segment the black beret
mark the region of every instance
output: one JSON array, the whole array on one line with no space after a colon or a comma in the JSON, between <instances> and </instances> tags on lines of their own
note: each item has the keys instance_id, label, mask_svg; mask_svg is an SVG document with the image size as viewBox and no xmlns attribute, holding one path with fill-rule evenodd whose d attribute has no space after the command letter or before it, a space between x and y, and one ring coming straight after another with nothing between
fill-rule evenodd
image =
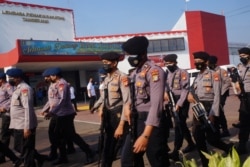
<instances>
[{"instance_id":1,"label":"black beret","mask_svg":"<svg viewBox=\"0 0 250 167\"><path fill-rule=\"evenodd\" d=\"M163 60L166 62L178 62L176 61L177 59L177 55L175 54L169 54L165 56L164 56Z\"/></svg>"},{"instance_id":2,"label":"black beret","mask_svg":"<svg viewBox=\"0 0 250 167\"><path fill-rule=\"evenodd\" d=\"M114 52L109 52L105 53L100 56L102 60L115 61L119 61L120 57L120 55L118 53Z\"/></svg>"},{"instance_id":3,"label":"black beret","mask_svg":"<svg viewBox=\"0 0 250 167\"><path fill-rule=\"evenodd\" d=\"M199 52L195 52L193 53L194 59L201 59L205 61L207 61L209 58L209 54L203 51L197 51Z\"/></svg>"},{"instance_id":4,"label":"black beret","mask_svg":"<svg viewBox=\"0 0 250 167\"><path fill-rule=\"evenodd\" d=\"M48 69L44 70L44 72L42 74L43 77L48 77L49 75L49 70L51 69Z\"/></svg>"},{"instance_id":5,"label":"black beret","mask_svg":"<svg viewBox=\"0 0 250 167\"><path fill-rule=\"evenodd\" d=\"M214 64L216 64L218 59L217 58L216 56L212 55L210 56L209 57L209 63Z\"/></svg>"},{"instance_id":6,"label":"black beret","mask_svg":"<svg viewBox=\"0 0 250 167\"><path fill-rule=\"evenodd\" d=\"M0 72L0 77L1 79L6 78L6 74L4 72Z\"/></svg>"},{"instance_id":7,"label":"black beret","mask_svg":"<svg viewBox=\"0 0 250 167\"><path fill-rule=\"evenodd\" d=\"M239 54L245 54L250 55L250 48L246 47L244 47L238 50Z\"/></svg>"},{"instance_id":8,"label":"black beret","mask_svg":"<svg viewBox=\"0 0 250 167\"><path fill-rule=\"evenodd\" d=\"M128 39L124 44L123 42L122 47L123 51L127 52L128 54L135 55L139 55L147 52L147 50L149 43L148 39L144 36L135 36L135 37Z\"/></svg>"},{"instance_id":9,"label":"black beret","mask_svg":"<svg viewBox=\"0 0 250 167\"><path fill-rule=\"evenodd\" d=\"M23 77L23 71L21 69L17 68L11 68L13 69L8 69L6 73L8 76L13 77Z\"/></svg>"},{"instance_id":10,"label":"black beret","mask_svg":"<svg viewBox=\"0 0 250 167\"><path fill-rule=\"evenodd\" d=\"M60 75L61 73L61 68L57 67L53 67L46 70L48 71L45 73L49 76L50 75Z\"/></svg>"}]
</instances>

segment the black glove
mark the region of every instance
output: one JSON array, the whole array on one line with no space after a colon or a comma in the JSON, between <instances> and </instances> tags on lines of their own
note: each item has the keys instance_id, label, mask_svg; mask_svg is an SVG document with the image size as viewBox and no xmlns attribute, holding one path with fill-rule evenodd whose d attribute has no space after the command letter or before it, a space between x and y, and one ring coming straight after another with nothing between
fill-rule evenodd
<instances>
[{"instance_id":1,"label":"black glove","mask_svg":"<svg viewBox=\"0 0 250 167\"><path fill-rule=\"evenodd\" d=\"M238 76L234 74L231 74L230 77L232 82L235 83L237 82L238 78Z\"/></svg>"}]
</instances>

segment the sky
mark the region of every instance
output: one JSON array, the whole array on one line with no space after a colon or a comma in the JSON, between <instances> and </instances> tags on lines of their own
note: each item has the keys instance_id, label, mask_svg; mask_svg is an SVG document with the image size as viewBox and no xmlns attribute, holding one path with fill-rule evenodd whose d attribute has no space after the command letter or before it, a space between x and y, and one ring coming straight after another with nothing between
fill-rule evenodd
<instances>
[{"instance_id":1,"label":"sky","mask_svg":"<svg viewBox=\"0 0 250 167\"><path fill-rule=\"evenodd\" d=\"M216 14L224 15L226 19L226 25L228 38L228 42L246 43L250 47L250 0L104 0L29 0L13 0L13 1L56 7L70 9L74 10L76 37L95 36L140 33L166 31L170 31L185 10L190 11L195 11L199 10Z\"/></svg>"}]
</instances>

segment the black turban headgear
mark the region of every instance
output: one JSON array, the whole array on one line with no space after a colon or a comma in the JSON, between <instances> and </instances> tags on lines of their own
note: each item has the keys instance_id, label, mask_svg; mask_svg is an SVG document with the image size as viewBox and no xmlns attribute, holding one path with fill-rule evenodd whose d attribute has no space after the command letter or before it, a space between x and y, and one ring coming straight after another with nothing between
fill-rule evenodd
<instances>
[{"instance_id":1,"label":"black turban headgear","mask_svg":"<svg viewBox=\"0 0 250 167\"><path fill-rule=\"evenodd\" d=\"M147 50L149 43L148 39L144 36L135 36L135 37L128 39L124 44L123 42L122 47L123 51L124 51L131 55L140 55L148 52L147 51Z\"/></svg>"},{"instance_id":2,"label":"black turban headgear","mask_svg":"<svg viewBox=\"0 0 250 167\"><path fill-rule=\"evenodd\" d=\"M209 57L209 63L214 64L216 64L218 59L217 58L216 56L212 55L210 56Z\"/></svg>"},{"instance_id":3,"label":"black turban headgear","mask_svg":"<svg viewBox=\"0 0 250 167\"><path fill-rule=\"evenodd\" d=\"M199 52L195 52L193 53L194 59L201 59L205 61L207 61L209 58L209 54L203 51L197 51Z\"/></svg>"},{"instance_id":4,"label":"black turban headgear","mask_svg":"<svg viewBox=\"0 0 250 167\"><path fill-rule=\"evenodd\" d=\"M169 54L165 56L164 56L163 60L166 62L178 62L176 61L177 59L177 55L175 54Z\"/></svg>"},{"instance_id":5,"label":"black turban headgear","mask_svg":"<svg viewBox=\"0 0 250 167\"><path fill-rule=\"evenodd\" d=\"M115 52L107 52L105 53L100 56L102 60L115 61L119 61L121 55Z\"/></svg>"},{"instance_id":6,"label":"black turban headgear","mask_svg":"<svg viewBox=\"0 0 250 167\"><path fill-rule=\"evenodd\" d=\"M250 48L246 47L244 47L238 50L239 54L245 54L250 55Z\"/></svg>"}]
</instances>

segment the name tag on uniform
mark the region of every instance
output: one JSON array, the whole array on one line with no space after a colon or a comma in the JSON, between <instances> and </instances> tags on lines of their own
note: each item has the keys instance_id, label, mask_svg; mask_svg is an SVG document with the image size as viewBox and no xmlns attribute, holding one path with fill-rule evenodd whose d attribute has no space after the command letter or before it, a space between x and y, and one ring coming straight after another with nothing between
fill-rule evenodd
<instances>
[{"instance_id":1,"label":"name tag on uniform","mask_svg":"<svg viewBox=\"0 0 250 167\"><path fill-rule=\"evenodd\" d=\"M19 106L20 105L20 101L19 100L15 100L14 103L15 106Z\"/></svg>"}]
</instances>

